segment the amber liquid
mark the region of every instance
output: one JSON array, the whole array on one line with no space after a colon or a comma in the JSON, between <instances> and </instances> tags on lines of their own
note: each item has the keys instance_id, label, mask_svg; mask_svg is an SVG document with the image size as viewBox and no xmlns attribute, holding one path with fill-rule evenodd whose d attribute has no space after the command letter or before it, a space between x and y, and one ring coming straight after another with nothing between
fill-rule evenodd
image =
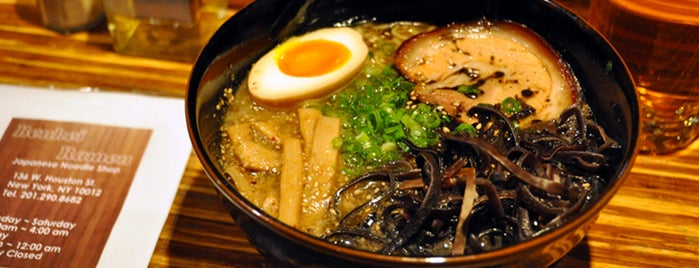
<instances>
[{"instance_id":1,"label":"amber liquid","mask_svg":"<svg viewBox=\"0 0 699 268\"><path fill-rule=\"evenodd\" d=\"M201 49L212 35L225 20L233 14L226 7L226 1L218 0L196 0L193 5L183 7L190 8L192 13L192 19L180 20L171 18L154 16L132 16L138 11L108 11L108 27L114 39L114 50L121 53L147 57L167 59L189 62L193 62ZM158 2L161 6L156 8L163 10L173 9L170 5L176 5L187 4L188 1L162 1ZM129 0L132 6L136 8L139 1ZM178 11L184 8L178 5Z\"/></svg>"},{"instance_id":2,"label":"amber liquid","mask_svg":"<svg viewBox=\"0 0 699 268\"><path fill-rule=\"evenodd\" d=\"M699 133L699 0L591 0L588 17L590 21L602 34L606 36L617 49L628 66L635 80L641 103L641 136L639 140L641 152L652 153L668 153L689 146Z\"/></svg>"}]
</instances>

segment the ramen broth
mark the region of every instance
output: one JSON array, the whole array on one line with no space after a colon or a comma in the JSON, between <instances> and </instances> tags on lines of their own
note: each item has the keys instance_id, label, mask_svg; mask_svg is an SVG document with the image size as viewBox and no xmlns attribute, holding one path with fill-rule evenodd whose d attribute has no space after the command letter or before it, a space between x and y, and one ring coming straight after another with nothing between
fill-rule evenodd
<instances>
[{"instance_id":1,"label":"ramen broth","mask_svg":"<svg viewBox=\"0 0 699 268\"><path fill-rule=\"evenodd\" d=\"M528 239L558 226L584 207L605 186L600 174L606 165L605 152L619 148L591 119L590 111L579 96L579 88L568 68L546 44L531 32L516 24L482 20L475 23L440 27L423 23L360 24L351 27L361 34L370 52L361 71L349 83L326 96L305 100L291 106L271 107L257 103L242 82L224 90L225 105L222 130L221 165L242 195L265 212L302 231L340 245L391 255L438 256L471 254L498 249ZM530 62L515 67L547 70L551 75L525 70L515 70L496 55L480 55L489 66L465 58L485 51L468 49L478 45L478 37L458 43L465 31L479 37L498 27L508 34L496 33L492 39L482 39L489 46L505 43L511 53L502 58L524 54ZM346 106L388 97L398 105L371 112L365 121L349 122L358 119L346 111ZM420 52L431 49L438 50L445 45L454 45L459 54L442 62ZM366 136L381 125L387 125L384 135ZM438 72L454 67L456 61L467 67L445 74ZM375 153L369 146L379 136L383 139ZM528 82L530 76L542 76L545 81ZM525 52L549 54L539 58ZM559 99L561 107L550 107ZM380 92L386 86L396 89ZM536 110L545 110L543 117ZM500 96L491 92L503 91Z\"/></svg>"}]
</instances>

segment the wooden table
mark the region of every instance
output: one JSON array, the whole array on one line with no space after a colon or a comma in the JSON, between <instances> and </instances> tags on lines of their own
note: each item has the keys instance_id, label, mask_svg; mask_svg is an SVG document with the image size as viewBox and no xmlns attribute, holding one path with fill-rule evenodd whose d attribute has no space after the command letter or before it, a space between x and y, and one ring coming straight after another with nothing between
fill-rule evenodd
<instances>
[{"instance_id":1,"label":"wooden table","mask_svg":"<svg viewBox=\"0 0 699 268\"><path fill-rule=\"evenodd\" d=\"M586 239L559 263L557 267L695 267L699 266L699 158L699 141L686 150L667 156L639 156L626 183L603 211ZM188 77L192 64L179 62L133 57L113 53L111 39L104 24L94 30L65 36L42 28L33 0L0 0L0 83L49 87L72 90L83 89L132 92L138 94L184 97ZM240 229L231 219L217 197L214 188L205 175L197 159L192 155L189 160L168 218L152 256L150 264L155 267L252 267L269 266L248 242ZM244 1L230 0L231 9L240 8Z\"/></svg>"}]
</instances>

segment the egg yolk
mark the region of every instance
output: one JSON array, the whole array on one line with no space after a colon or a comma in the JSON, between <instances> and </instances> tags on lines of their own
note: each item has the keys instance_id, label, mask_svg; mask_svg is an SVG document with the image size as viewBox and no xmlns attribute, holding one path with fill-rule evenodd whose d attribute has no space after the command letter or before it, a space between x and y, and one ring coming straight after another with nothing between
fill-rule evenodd
<instances>
[{"instance_id":1,"label":"egg yolk","mask_svg":"<svg viewBox=\"0 0 699 268\"><path fill-rule=\"evenodd\" d=\"M322 75L334 71L346 63L350 59L351 53L347 47L340 43L322 39L320 40L310 40L295 44L282 52L277 61L278 66L282 72L288 75L302 77L310 77Z\"/></svg>"}]
</instances>

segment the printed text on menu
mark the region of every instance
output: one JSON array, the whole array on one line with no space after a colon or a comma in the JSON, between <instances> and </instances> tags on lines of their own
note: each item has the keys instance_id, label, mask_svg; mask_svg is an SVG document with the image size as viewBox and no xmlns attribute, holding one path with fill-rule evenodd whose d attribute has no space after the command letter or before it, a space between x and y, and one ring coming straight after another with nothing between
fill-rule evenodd
<instances>
[{"instance_id":1,"label":"printed text on menu","mask_svg":"<svg viewBox=\"0 0 699 268\"><path fill-rule=\"evenodd\" d=\"M14 118L0 139L0 267L52 267L59 266L82 267L95 267L124 201L151 134L151 130L80 123L22 119Z\"/></svg>"}]
</instances>

